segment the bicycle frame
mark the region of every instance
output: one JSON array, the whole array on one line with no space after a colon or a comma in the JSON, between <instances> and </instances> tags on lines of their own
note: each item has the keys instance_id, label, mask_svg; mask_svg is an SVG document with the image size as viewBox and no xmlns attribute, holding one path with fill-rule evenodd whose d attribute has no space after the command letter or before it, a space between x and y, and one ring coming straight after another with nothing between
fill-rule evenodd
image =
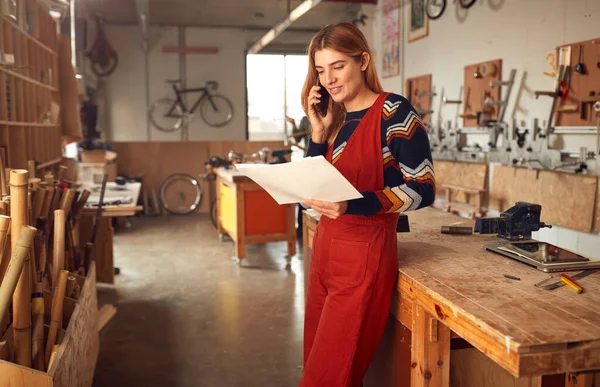
<instances>
[{"instance_id":1,"label":"bicycle frame","mask_svg":"<svg viewBox=\"0 0 600 387\"><path fill-rule=\"evenodd\" d=\"M177 105L181 106L183 113L193 113L197 108L204 98L209 98L209 100L214 109L217 110L216 106L212 100L211 95L209 91L206 87L189 89L178 89L176 85L171 85L174 91L176 96L176 100L169 110L165 117L179 117L179 114L173 114L175 110ZM202 93L193 105L192 108L188 111L186 106L181 95L191 93L195 93L197 92Z\"/></svg>"}]
</instances>

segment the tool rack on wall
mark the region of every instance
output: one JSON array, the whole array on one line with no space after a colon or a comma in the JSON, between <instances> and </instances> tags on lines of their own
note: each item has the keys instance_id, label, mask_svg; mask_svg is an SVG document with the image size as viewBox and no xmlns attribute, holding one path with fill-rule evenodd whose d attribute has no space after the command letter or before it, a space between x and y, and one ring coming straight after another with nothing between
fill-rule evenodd
<instances>
[{"instance_id":1,"label":"tool rack on wall","mask_svg":"<svg viewBox=\"0 0 600 387\"><path fill-rule=\"evenodd\" d=\"M27 0L18 3L19 7L15 15L0 14L0 146L5 150L7 166L11 168L26 168L28 159L44 163L61 158L61 129L58 122L59 98L59 89L56 23L45 6L38 0Z\"/></svg>"}]
</instances>

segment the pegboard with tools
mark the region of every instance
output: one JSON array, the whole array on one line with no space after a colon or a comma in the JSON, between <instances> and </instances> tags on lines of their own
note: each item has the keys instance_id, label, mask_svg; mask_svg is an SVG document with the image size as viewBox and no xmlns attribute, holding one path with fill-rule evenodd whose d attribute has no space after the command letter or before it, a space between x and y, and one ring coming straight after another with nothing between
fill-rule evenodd
<instances>
[{"instance_id":1,"label":"pegboard with tools","mask_svg":"<svg viewBox=\"0 0 600 387\"><path fill-rule=\"evenodd\" d=\"M493 60L469 65L465 67L464 89L464 110L462 116L465 127L479 127L498 120L500 108L503 102L501 99L501 87L498 86L502 80L502 59Z\"/></svg>"},{"instance_id":2,"label":"pegboard with tools","mask_svg":"<svg viewBox=\"0 0 600 387\"><path fill-rule=\"evenodd\" d=\"M432 90L432 75L429 74L407 78L406 83L406 97L415 108L420 116L423 123L427 124L431 122L431 115L433 114L432 105L432 99L436 94Z\"/></svg>"},{"instance_id":3,"label":"pegboard with tools","mask_svg":"<svg viewBox=\"0 0 600 387\"><path fill-rule=\"evenodd\" d=\"M557 68L563 65L567 72L564 77L567 81L567 92L557 98L557 105L555 114L555 126L577 127L582 126L594 126L597 118L600 114L600 38L574 43L558 47ZM561 52L571 52L567 57L561 56Z\"/></svg>"}]
</instances>

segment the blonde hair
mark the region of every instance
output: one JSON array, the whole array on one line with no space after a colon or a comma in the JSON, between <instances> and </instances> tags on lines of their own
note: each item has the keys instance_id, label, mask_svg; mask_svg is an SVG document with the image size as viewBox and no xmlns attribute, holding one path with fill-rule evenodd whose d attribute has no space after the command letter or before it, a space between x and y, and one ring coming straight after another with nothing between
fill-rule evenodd
<instances>
[{"instance_id":1,"label":"blonde hair","mask_svg":"<svg viewBox=\"0 0 600 387\"><path fill-rule=\"evenodd\" d=\"M360 62L363 54L368 53L371 58L364 72L364 78L367 85L372 91L379 94L383 92L377 73L372 54L367 41L363 34L356 26L351 23L344 22L338 24L326 26L321 30L312 38L308 48L308 54L309 60L308 71L301 95L302 106L306 114L308 114L307 100L311 88L317 84L317 73L315 65L315 53L320 50L325 49L333 50L349 56ZM345 110L343 105L333 102L332 107L333 120L331 126L328 130L326 137L328 142L332 141L335 136L340 129L345 119Z\"/></svg>"}]
</instances>

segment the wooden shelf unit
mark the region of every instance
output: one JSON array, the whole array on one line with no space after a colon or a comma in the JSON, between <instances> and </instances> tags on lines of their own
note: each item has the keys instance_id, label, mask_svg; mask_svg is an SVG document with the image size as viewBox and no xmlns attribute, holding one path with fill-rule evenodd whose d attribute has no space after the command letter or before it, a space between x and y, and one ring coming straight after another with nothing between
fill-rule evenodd
<instances>
[{"instance_id":1,"label":"wooden shelf unit","mask_svg":"<svg viewBox=\"0 0 600 387\"><path fill-rule=\"evenodd\" d=\"M57 27L47 8L37 0L26 0L21 3L22 9L17 22L5 15L0 14L0 53L14 55L14 64L0 63L0 146L6 149L8 168L27 168L27 160L35 160L42 163L61 157L61 129L56 117L52 117L50 113L53 102L59 106L59 89L57 43Z\"/></svg>"}]
</instances>

